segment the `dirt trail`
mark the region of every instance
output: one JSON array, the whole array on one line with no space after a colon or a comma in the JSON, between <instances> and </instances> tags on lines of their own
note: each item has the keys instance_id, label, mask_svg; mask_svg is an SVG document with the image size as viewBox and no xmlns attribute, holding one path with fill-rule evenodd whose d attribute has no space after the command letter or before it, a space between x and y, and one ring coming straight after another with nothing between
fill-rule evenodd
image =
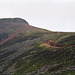
<instances>
[{"instance_id":1,"label":"dirt trail","mask_svg":"<svg viewBox=\"0 0 75 75\"><path fill-rule=\"evenodd\" d=\"M51 43L55 41L56 40L50 40L46 42L43 42L43 44L47 47L49 47L60 48L54 45L53 46L49 44Z\"/></svg>"},{"instance_id":2,"label":"dirt trail","mask_svg":"<svg viewBox=\"0 0 75 75\"><path fill-rule=\"evenodd\" d=\"M48 45L50 44L44 43L43 43L46 47L50 47L59 48L59 47Z\"/></svg>"},{"instance_id":3,"label":"dirt trail","mask_svg":"<svg viewBox=\"0 0 75 75\"><path fill-rule=\"evenodd\" d=\"M7 38L1 42L0 41L0 45L1 45L7 41L12 39L20 32L18 31L17 31L13 33Z\"/></svg>"}]
</instances>

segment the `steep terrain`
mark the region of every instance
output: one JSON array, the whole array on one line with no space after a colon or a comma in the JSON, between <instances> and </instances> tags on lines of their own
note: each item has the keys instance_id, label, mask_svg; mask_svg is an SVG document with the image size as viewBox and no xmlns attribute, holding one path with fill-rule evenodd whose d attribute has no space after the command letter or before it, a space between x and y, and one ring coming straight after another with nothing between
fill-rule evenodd
<instances>
[{"instance_id":1,"label":"steep terrain","mask_svg":"<svg viewBox=\"0 0 75 75\"><path fill-rule=\"evenodd\" d=\"M28 30L31 31L35 30L34 27L30 26L27 21L24 20L20 18L8 18L4 19L0 19L0 45L9 40L14 38L15 36L21 32L24 32Z\"/></svg>"},{"instance_id":2,"label":"steep terrain","mask_svg":"<svg viewBox=\"0 0 75 75\"><path fill-rule=\"evenodd\" d=\"M54 32L43 29L37 28L29 25L28 22L20 18L15 18L11 19L6 18L8 19L0 19L0 75L74 75L75 73L75 32L67 32L69 33L63 32Z\"/></svg>"}]
</instances>

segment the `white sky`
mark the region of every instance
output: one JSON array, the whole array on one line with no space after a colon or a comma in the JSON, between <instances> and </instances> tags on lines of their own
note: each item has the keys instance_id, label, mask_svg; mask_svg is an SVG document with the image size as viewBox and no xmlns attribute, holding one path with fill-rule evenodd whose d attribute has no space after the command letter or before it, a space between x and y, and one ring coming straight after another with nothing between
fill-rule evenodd
<instances>
[{"instance_id":1,"label":"white sky","mask_svg":"<svg viewBox=\"0 0 75 75\"><path fill-rule=\"evenodd\" d=\"M75 0L0 0L0 18L10 18L19 17L24 19L28 21L30 25L33 25L34 26L43 28L54 31L62 31L71 32L75 32Z\"/></svg>"}]
</instances>

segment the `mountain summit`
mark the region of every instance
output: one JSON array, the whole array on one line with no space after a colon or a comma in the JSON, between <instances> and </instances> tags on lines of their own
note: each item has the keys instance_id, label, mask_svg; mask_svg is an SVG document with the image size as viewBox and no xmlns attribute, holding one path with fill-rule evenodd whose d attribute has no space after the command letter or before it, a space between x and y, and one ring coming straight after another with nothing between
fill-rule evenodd
<instances>
[{"instance_id":1,"label":"mountain summit","mask_svg":"<svg viewBox=\"0 0 75 75\"><path fill-rule=\"evenodd\" d=\"M0 24L3 23L24 23L29 25L29 23L25 20L21 18L2 18L4 19L0 19Z\"/></svg>"}]
</instances>

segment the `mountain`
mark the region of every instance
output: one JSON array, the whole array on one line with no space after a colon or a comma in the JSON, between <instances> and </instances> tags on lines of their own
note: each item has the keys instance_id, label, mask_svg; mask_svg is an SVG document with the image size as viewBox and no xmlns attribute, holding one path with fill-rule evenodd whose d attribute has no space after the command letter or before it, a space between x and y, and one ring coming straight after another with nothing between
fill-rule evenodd
<instances>
[{"instance_id":1,"label":"mountain","mask_svg":"<svg viewBox=\"0 0 75 75\"><path fill-rule=\"evenodd\" d=\"M6 18L4 19L0 19L0 75L74 75L75 73L75 32L55 32L39 28L31 26L27 21L20 18Z\"/></svg>"},{"instance_id":2,"label":"mountain","mask_svg":"<svg viewBox=\"0 0 75 75\"><path fill-rule=\"evenodd\" d=\"M20 18L7 18L3 19L0 19L0 45L9 40L10 39L14 38L15 36L21 32L24 32L28 30L31 31L35 30L35 28L29 25L27 21Z\"/></svg>"}]
</instances>

